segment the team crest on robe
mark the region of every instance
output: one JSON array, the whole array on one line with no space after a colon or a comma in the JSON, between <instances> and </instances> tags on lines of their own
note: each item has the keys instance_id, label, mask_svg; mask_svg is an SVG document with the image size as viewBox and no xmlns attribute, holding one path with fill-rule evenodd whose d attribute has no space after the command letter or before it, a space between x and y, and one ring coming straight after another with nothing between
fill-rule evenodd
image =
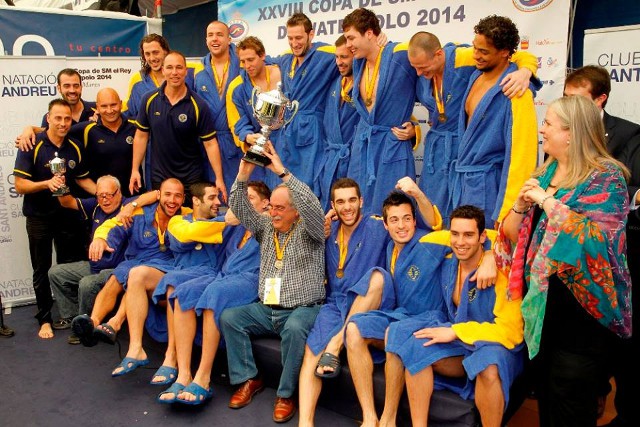
<instances>
[{"instance_id":1,"label":"team crest on robe","mask_svg":"<svg viewBox=\"0 0 640 427\"><path fill-rule=\"evenodd\" d=\"M75 161L73 160L69 160L68 164L69 168L74 169L76 166L77 165Z\"/></svg>"},{"instance_id":2,"label":"team crest on robe","mask_svg":"<svg viewBox=\"0 0 640 427\"><path fill-rule=\"evenodd\" d=\"M131 145L133 142L133 136L127 136L126 139L126 143Z\"/></svg>"},{"instance_id":3,"label":"team crest on robe","mask_svg":"<svg viewBox=\"0 0 640 427\"><path fill-rule=\"evenodd\" d=\"M204 92L208 92L208 89L206 85L203 85L201 88L202 91Z\"/></svg>"},{"instance_id":4,"label":"team crest on robe","mask_svg":"<svg viewBox=\"0 0 640 427\"><path fill-rule=\"evenodd\" d=\"M407 276L410 280L415 281L417 280L420 275L420 271L418 267L416 265L412 265L408 268L407 272Z\"/></svg>"},{"instance_id":5,"label":"team crest on robe","mask_svg":"<svg viewBox=\"0 0 640 427\"><path fill-rule=\"evenodd\" d=\"M473 302L477 297L477 288L473 288L468 291L468 300L469 302Z\"/></svg>"},{"instance_id":6,"label":"team crest on robe","mask_svg":"<svg viewBox=\"0 0 640 427\"><path fill-rule=\"evenodd\" d=\"M187 120L187 115L183 113L178 116L178 119L181 123L185 123Z\"/></svg>"},{"instance_id":7,"label":"team crest on robe","mask_svg":"<svg viewBox=\"0 0 640 427\"><path fill-rule=\"evenodd\" d=\"M105 142L105 140L103 139L98 139L97 143L100 144L104 144Z\"/></svg>"},{"instance_id":8,"label":"team crest on robe","mask_svg":"<svg viewBox=\"0 0 640 427\"><path fill-rule=\"evenodd\" d=\"M144 238L149 238L153 236L151 232L147 230L147 231L144 232L143 235Z\"/></svg>"}]
</instances>

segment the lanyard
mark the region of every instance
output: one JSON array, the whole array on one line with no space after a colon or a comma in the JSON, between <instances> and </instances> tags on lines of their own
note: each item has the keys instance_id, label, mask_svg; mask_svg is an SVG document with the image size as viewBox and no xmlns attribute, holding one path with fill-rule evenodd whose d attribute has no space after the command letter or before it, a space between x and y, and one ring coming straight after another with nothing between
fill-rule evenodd
<instances>
[{"instance_id":1,"label":"lanyard","mask_svg":"<svg viewBox=\"0 0 640 427\"><path fill-rule=\"evenodd\" d=\"M289 241L293 235L294 229L297 223L294 223L288 235L283 244L281 249L277 234L275 230L273 236L276 254L276 262L275 266L279 269L283 266L283 260L284 252Z\"/></svg>"},{"instance_id":2,"label":"lanyard","mask_svg":"<svg viewBox=\"0 0 640 427\"><path fill-rule=\"evenodd\" d=\"M165 252L167 248L165 244L165 237L166 229L163 231L161 230L160 225L159 219L157 211L155 213L155 221L157 225L157 232L160 249L161 252Z\"/></svg>"},{"instance_id":3,"label":"lanyard","mask_svg":"<svg viewBox=\"0 0 640 427\"><path fill-rule=\"evenodd\" d=\"M241 249L247 242L252 236L251 232L248 230L246 230L238 246L238 249Z\"/></svg>"},{"instance_id":4,"label":"lanyard","mask_svg":"<svg viewBox=\"0 0 640 427\"><path fill-rule=\"evenodd\" d=\"M298 61L298 57L294 57L292 62L291 65L289 75L289 76L292 80L295 74L296 68Z\"/></svg>"},{"instance_id":5,"label":"lanyard","mask_svg":"<svg viewBox=\"0 0 640 427\"><path fill-rule=\"evenodd\" d=\"M351 102L352 100L350 93L352 89L353 85L353 78L345 77L343 77L341 81L341 97L344 102Z\"/></svg>"},{"instance_id":6,"label":"lanyard","mask_svg":"<svg viewBox=\"0 0 640 427\"><path fill-rule=\"evenodd\" d=\"M213 62L211 63L214 76L218 93L222 93L222 90L224 82L225 75L226 75L230 64L230 60L227 60L224 67L223 72L221 77L218 76L215 64Z\"/></svg>"},{"instance_id":7,"label":"lanyard","mask_svg":"<svg viewBox=\"0 0 640 427\"><path fill-rule=\"evenodd\" d=\"M267 66L265 66L266 78L266 89L264 90L268 91L270 86L270 76L269 67ZM249 78L251 82L253 87L257 86L256 84L250 76Z\"/></svg>"},{"instance_id":8,"label":"lanyard","mask_svg":"<svg viewBox=\"0 0 640 427\"><path fill-rule=\"evenodd\" d=\"M445 107L442 95L443 87L443 81L439 81L434 74L433 81L433 86L434 96L436 103L437 109L439 114L437 119L442 123L446 122L447 118L445 114Z\"/></svg>"},{"instance_id":9,"label":"lanyard","mask_svg":"<svg viewBox=\"0 0 640 427\"><path fill-rule=\"evenodd\" d=\"M368 63L365 67L366 76L365 81L365 93L366 91L365 105L368 107L372 105L373 101L372 99L376 80L378 76L381 60L382 53L385 48L380 48L379 52L377 56L373 72L371 76L370 76Z\"/></svg>"},{"instance_id":10,"label":"lanyard","mask_svg":"<svg viewBox=\"0 0 640 427\"><path fill-rule=\"evenodd\" d=\"M335 275L339 278L342 278L344 275L344 266L346 259L348 251L348 245L344 241L344 231L342 226L341 226L338 233L338 239L339 255L338 268Z\"/></svg>"},{"instance_id":11,"label":"lanyard","mask_svg":"<svg viewBox=\"0 0 640 427\"><path fill-rule=\"evenodd\" d=\"M398 247L396 246L394 246L394 247L391 258L390 265L390 271L393 277L394 275L395 277L395 267L396 263L399 253Z\"/></svg>"}]
</instances>

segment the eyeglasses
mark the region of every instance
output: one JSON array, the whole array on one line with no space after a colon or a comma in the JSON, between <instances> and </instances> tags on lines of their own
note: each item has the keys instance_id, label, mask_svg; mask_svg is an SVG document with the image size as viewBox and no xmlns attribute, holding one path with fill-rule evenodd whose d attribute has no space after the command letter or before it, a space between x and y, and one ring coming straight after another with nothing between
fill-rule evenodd
<instances>
[{"instance_id":1,"label":"eyeglasses","mask_svg":"<svg viewBox=\"0 0 640 427\"><path fill-rule=\"evenodd\" d=\"M113 199L115 195L119 192L119 189L118 189L112 193L102 193L96 194L97 199L99 200L103 199L105 200L109 200Z\"/></svg>"}]
</instances>

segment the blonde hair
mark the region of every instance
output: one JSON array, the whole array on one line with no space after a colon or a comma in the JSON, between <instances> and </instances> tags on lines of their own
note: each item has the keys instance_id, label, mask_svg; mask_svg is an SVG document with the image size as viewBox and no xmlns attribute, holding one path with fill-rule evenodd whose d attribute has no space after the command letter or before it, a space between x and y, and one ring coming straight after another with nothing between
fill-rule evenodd
<instances>
[{"instance_id":1,"label":"blonde hair","mask_svg":"<svg viewBox=\"0 0 640 427\"><path fill-rule=\"evenodd\" d=\"M585 181L591 173L597 170L602 171L611 166L619 168L627 180L629 176L629 172L623 164L612 157L606 150L606 139L604 126L600 111L593 101L583 96L575 95L556 99L547 107L555 112L561 122L562 128L570 132L570 140L567 152L569 161L567 165L567 174L563 180L558 183L558 187L572 188ZM550 155L541 167L534 172L533 177L538 177L545 174L550 164L556 159Z\"/></svg>"}]
</instances>

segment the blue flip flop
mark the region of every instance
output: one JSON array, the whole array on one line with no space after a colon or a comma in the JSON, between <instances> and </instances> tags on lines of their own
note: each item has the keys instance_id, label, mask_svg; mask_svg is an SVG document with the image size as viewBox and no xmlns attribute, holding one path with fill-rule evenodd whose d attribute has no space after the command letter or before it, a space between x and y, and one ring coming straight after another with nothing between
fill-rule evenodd
<instances>
[{"instance_id":1,"label":"blue flip flop","mask_svg":"<svg viewBox=\"0 0 640 427\"><path fill-rule=\"evenodd\" d=\"M157 370L150 381L150 385L169 385L175 382L178 372L176 368L168 366L163 365ZM158 376L165 377L165 380L158 382L154 382L153 379Z\"/></svg>"},{"instance_id":2,"label":"blue flip flop","mask_svg":"<svg viewBox=\"0 0 640 427\"><path fill-rule=\"evenodd\" d=\"M129 373L133 371L139 367L145 366L149 364L149 358L141 360L129 357L125 357L121 362L115 369L119 367L123 367L123 370L116 373L112 373L112 377L117 377L122 376Z\"/></svg>"},{"instance_id":3,"label":"blue flip flop","mask_svg":"<svg viewBox=\"0 0 640 427\"><path fill-rule=\"evenodd\" d=\"M191 401L181 399L176 397L175 403L179 403L194 406L202 404L209 400L213 397L214 392L212 386L206 389L195 383L191 382L188 386L183 389L182 392L190 393L195 396L195 400Z\"/></svg>"},{"instance_id":4,"label":"blue flip flop","mask_svg":"<svg viewBox=\"0 0 640 427\"><path fill-rule=\"evenodd\" d=\"M177 402L177 396L185 387L184 385L179 383L175 382L170 387L158 394L156 399L158 403L167 404L171 404ZM161 396L169 393L174 393L174 399L161 399Z\"/></svg>"}]
</instances>

